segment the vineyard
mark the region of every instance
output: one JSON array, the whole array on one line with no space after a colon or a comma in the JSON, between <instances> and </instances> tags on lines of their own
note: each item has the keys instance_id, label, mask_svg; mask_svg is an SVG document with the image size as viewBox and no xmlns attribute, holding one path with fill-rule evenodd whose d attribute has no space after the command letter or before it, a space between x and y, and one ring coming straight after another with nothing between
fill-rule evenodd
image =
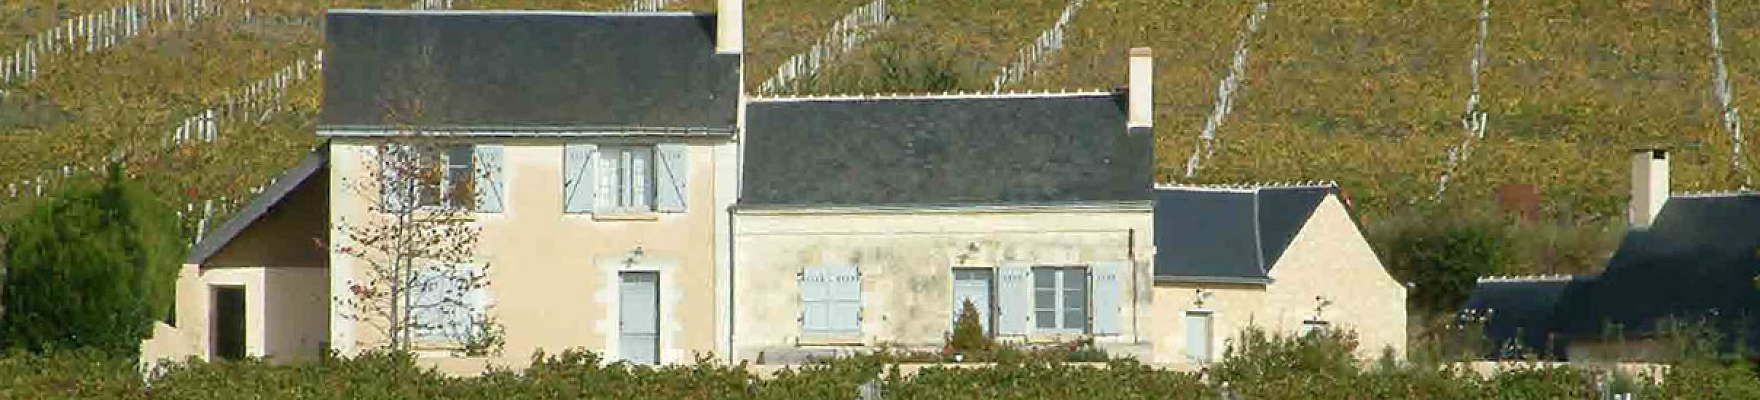
<instances>
[{"instance_id":1,"label":"vineyard","mask_svg":"<svg viewBox=\"0 0 1760 400\"><path fill-rule=\"evenodd\" d=\"M1760 107L1760 2L1722 1L1714 17L1708 0L1506 2L1390 0L1259 1L1139 0L1022 0L997 9L991 1L751 0L747 2L746 87L753 92L793 64L799 82L771 89L796 94L879 92L1105 89L1124 84L1127 48L1152 46L1156 59L1157 180L1203 182L1337 180L1371 221L1419 207L1486 207L1500 184L1538 186L1546 215L1562 221L1614 221L1624 212L1627 148L1663 145L1677 150L1673 171L1676 191L1736 190L1760 175L1760 142L1740 134L1740 110ZM11 73L0 88L0 220L60 182L98 173L108 161L121 160L164 192L177 193L191 226L223 216L315 144L314 117L319 107L322 11L329 8L406 8L714 11L713 0L25 0L0 3L0 56ZM1482 139L1462 127L1482 112ZM1480 46L1486 58L1476 77L1471 65Z\"/></svg>"}]
</instances>

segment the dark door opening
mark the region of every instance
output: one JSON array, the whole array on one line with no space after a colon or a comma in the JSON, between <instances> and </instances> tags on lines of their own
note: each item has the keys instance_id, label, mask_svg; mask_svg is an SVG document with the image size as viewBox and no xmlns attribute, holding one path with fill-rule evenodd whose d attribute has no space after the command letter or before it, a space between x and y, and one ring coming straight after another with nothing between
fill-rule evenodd
<instances>
[{"instance_id":1,"label":"dark door opening","mask_svg":"<svg viewBox=\"0 0 1760 400\"><path fill-rule=\"evenodd\" d=\"M211 358L218 360L238 360L245 357L246 315L245 289L241 287L218 286L213 289L212 327L210 332L211 346Z\"/></svg>"}]
</instances>

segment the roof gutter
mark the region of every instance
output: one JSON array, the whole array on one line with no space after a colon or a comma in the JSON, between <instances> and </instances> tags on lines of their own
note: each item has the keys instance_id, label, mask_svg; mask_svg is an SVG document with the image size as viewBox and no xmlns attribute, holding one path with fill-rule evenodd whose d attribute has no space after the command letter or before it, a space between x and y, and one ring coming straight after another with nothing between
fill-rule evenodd
<instances>
[{"instance_id":1,"label":"roof gutter","mask_svg":"<svg viewBox=\"0 0 1760 400\"><path fill-rule=\"evenodd\" d=\"M1268 277L1243 277L1221 276L1185 276L1157 275L1154 279L1154 283L1210 283L1233 284L1264 285L1268 285L1276 281Z\"/></svg>"}]
</instances>

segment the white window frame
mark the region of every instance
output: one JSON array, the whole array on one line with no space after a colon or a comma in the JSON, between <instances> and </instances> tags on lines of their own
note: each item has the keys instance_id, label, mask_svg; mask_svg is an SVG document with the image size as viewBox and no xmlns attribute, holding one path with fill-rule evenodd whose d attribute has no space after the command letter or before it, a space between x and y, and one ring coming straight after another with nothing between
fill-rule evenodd
<instances>
[{"instance_id":1,"label":"white window frame","mask_svg":"<svg viewBox=\"0 0 1760 400\"><path fill-rule=\"evenodd\" d=\"M594 169L595 178L593 191L595 211L616 214L640 214L656 212L657 194L656 186L657 148L654 144L615 144L598 146Z\"/></svg>"},{"instance_id":2,"label":"white window frame","mask_svg":"<svg viewBox=\"0 0 1760 400\"><path fill-rule=\"evenodd\" d=\"M1059 334L1084 334L1090 331L1092 314L1091 304L1092 290L1087 278L1091 271L1085 266L1053 265L1036 266L1031 269L1032 280L1031 299L1033 305L1032 312L1034 322L1031 327L1035 332ZM1051 272L1055 280L1052 285L1052 303L1048 306L1040 303L1040 293L1043 288L1039 285L1040 273ZM1044 327L1041 313L1051 311L1053 318L1050 328ZM1071 307L1069 300L1070 292L1079 291L1080 295L1075 307ZM1068 317L1070 312L1079 309L1082 317L1072 322ZM1070 282L1071 271L1080 271L1080 275L1074 282Z\"/></svg>"},{"instance_id":3,"label":"white window frame","mask_svg":"<svg viewBox=\"0 0 1760 400\"><path fill-rule=\"evenodd\" d=\"M474 158L476 145L468 143L441 143L434 146L432 154L416 154L415 159L423 163L437 161L442 169L439 175L438 187L425 186L416 189L414 202L415 210L424 211L435 211L444 209L475 210L475 199L472 195L464 199L454 199L457 194L454 189L454 170L462 168L464 175L475 181L479 168ZM454 159L455 153L462 153L467 158L461 163ZM422 185L422 181L414 184Z\"/></svg>"}]
</instances>

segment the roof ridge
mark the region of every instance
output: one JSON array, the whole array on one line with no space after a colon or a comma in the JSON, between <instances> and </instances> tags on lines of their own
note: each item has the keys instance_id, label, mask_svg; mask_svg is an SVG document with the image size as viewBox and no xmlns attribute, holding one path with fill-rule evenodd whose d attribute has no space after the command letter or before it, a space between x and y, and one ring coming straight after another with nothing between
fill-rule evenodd
<instances>
[{"instance_id":1,"label":"roof ridge","mask_svg":"<svg viewBox=\"0 0 1760 400\"><path fill-rule=\"evenodd\" d=\"M1755 196L1760 196L1760 191L1748 189L1738 189L1734 190L1695 191L1677 191L1670 194L1671 198L1677 197L1686 198L1728 197Z\"/></svg>"},{"instance_id":2,"label":"roof ridge","mask_svg":"<svg viewBox=\"0 0 1760 400\"><path fill-rule=\"evenodd\" d=\"M1337 181L1259 181L1240 183L1180 183L1176 182L1168 183L1158 183L1154 185L1154 189L1166 189L1171 190L1196 189L1255 190L1269 188L1273 189L1290 188L1338 188Z\"/></svg>"},{"instance_id":3,"label":"roof ridge","mask_svg":"<svg viewBox=\"0 0 1760 400\"><path fill-rule=\"evenodd\" d=\"M1486 276L1482 276L1476 279L1476 282L1481 283L1525 282L1564 282L1577 279L1575 275L1561 274L1538 274L1534 275L1512 275L1504 276L1500 275Z\"/></svg>"},{"instance_id":4,"label":"roof ridge","mask_svg":"<svg viewBox=\"0 0 1760 400\"><path fill-rule=\"evenodd\" d=\"M985 99L1024 98L1050 98L1104 96L1118 95L1116 91L1095 89L1085 90L1074 90L1066 88L1055 91L1048 90L1034 91L952 91L915 93L915 92L877 93L804 94L780 95L748 95L747 100L755 102L822 101L898 100Z\"/></svg>"}]
</instances>

